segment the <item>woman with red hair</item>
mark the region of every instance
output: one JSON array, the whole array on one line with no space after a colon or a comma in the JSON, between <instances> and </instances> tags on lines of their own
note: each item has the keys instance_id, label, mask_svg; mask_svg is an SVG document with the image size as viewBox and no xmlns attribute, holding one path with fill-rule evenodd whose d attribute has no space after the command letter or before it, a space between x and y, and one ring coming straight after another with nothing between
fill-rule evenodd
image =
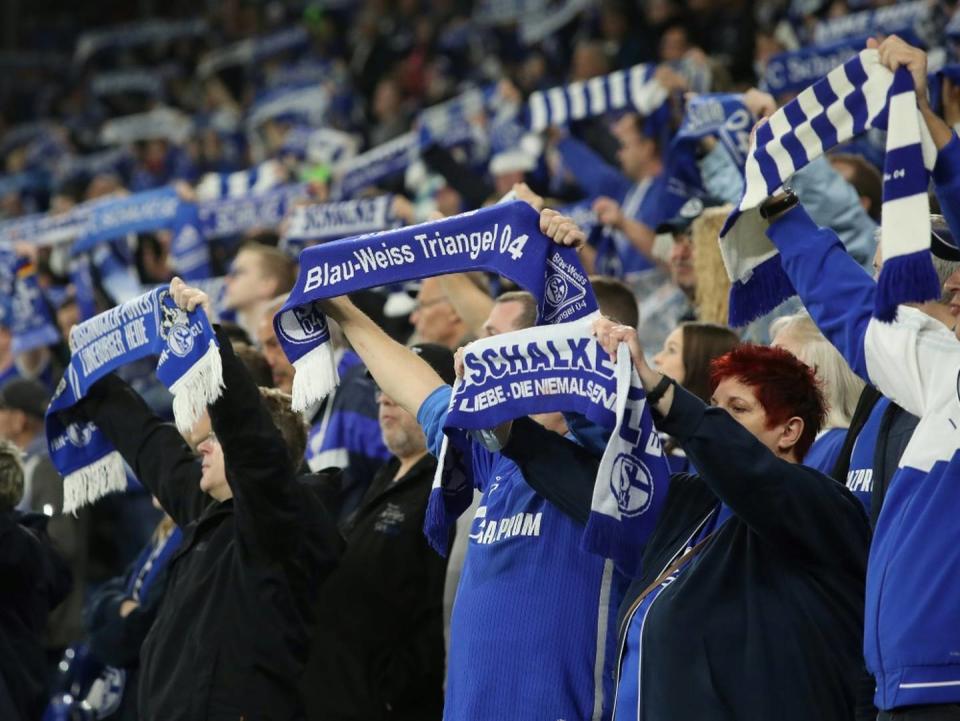
<instances>
[{"instance_id":1,"label":"woman with red hair","mask_svg":"<svg viewBox=\"0 0 960 721\"><path fill-rule=\"evenodd\" d=\"M644 547L642 567L620 607L618 675L614 719L654 721L733 719L852 720L864 676L862 655L864 587L869 528L860 503L840 484L816 470L800 464L825 418L825 402L812 370L783 349L741 344L712 363L710 406L646 364L635 329L600 318L593 327L599 341L614 357L619 343L627 343L658 427L681 445L699 474L672 473L666 499L649 537L630 539ZM581 523L587 522L598 463L586 449L519 419L503 452L517 462L532 487Z\"/></svg>"}]
</instances>

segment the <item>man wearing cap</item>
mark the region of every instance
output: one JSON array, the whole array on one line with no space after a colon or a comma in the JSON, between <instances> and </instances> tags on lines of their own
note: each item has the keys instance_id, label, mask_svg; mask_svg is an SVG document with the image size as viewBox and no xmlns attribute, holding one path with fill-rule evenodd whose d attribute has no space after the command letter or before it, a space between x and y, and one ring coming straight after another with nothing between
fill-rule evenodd
<instances>
[{"instance_id":1,"label":"man wearing cap","mask_svg":"<svg viewBox=\"0 0 960 721\"><path fill-rule=\"evenodd\" d=\"M24 482L23 497L18 506L21 511L40 513L50 518L47 524L47 532L69 565L74 579L74 585L69 595L49 617L46 641L48 652L53 659L57 659L65 648L83 638L82 610L89 562L89 513L84 509L74 515L62 515L63 486L61 478L50 460L44 430L44 417L49 400L49 394L45 386L37 381L17 378L0 387L0 438L14 443L24 454Z\"/></svg>"},{"instance_id":2,"label":"man wearing cap","mask_svg":"<svg viewBox=\"0 0 960 721\"><path fill-rule=\"evenodd\" d=\"M378 392L379 424L384 442L393 455L376 473L353 518L344 530L347 546L339 565L320 590L316 634L302 684L309 721L375 721L379 719L440 719L443 705L444 653L442 609L446 561L429 547L422 530L437 460L428 453L425 436L415 417L382 392ZM454 382L453 353L438 344L419 344L411 347L448 385Z\"/></svg>"}]
</instances>

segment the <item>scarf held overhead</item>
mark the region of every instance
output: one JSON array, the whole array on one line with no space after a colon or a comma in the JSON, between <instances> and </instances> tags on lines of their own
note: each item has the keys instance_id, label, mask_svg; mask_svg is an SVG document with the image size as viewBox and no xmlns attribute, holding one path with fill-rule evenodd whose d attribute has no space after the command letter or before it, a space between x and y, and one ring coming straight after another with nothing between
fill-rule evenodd
<instances>
[{"instance_id":1,"label":"scarf held overhead","mask_svg":"<svg viewBox=\"0 0 960 721\"><path fill-rule=\"evenodd\" d=\"M126 489L126 477L121 456L92 422L65 424L58 414L77 404L97 381L121 366L151 355L158 355L157 376L172 393L174 417L181 432L191 428L209 404L219 398L223 386L221 361L215 336L203 311L199 309L189 313L176 306L166 287L153 290L75 326L70 335L71 360L48 408L45 425L51 459L64 480L64 512L71 512L113 491Z\"/></svg>"},{"instance_id":2,"label":"scarf held overhead","mask_svg":"<svg viewBox=\"0 0 960 721\"><path fill-rule=\"evenodd\" d=\"M293 408L302 409L326 396L337 384L336 369L326 320L315 301L369 288L446 274L479 270L497 273L517 283L537 297L539 324L554 323L579 318L596 310L596 300L574 249L557 246L539 231L539 214L526 202L514 201L432 222L333 242L308 248L301 253L299 278L286 303L274 318L274 328L286 355L296 368L293 387Z\"/></svg>"},{"instance_id":3,"label":"scarf held overhead","mask_svg":"<svg viewBox=\"0 0 960 721\"><path fill-rule=\"evenodd\" d=\"M730 324L739 326L769 312L795 293L780 264L778 253L765 235L766 225L757 208L798 170L833 147L872 128L887 129L881 228L884 256L874 313L879 320L892 321L899 303L927 301L939 296L939 284L929 254L930 229L927 187L937 152L918 109L912 77L904 67L893 74L880 63L877 51L868 49L844 63L772 115L757 131L746 162L744 193L736 209L731 213L720 234L721 253L732 284L730 295Z\"/></svg>"},{"instance_id":4,"label":"scarf held overhead","mask_svg":"<svg viewBox=\"0 0 960 721\"><path fill-rule=\"evenodd\" d=\"M615 364L591 334L591 316L570 322L531 328L476 341L465 348L463 377L456 382L444 427L445 434L425 521L425 533L432 546L443 554L451 525L473 498L471 444L462 432L489 429L523 416L560 411L579 414L611 432L595 480L591 512L581 541L585 550L613 559L624 572L633 575L639 573L642 545L630 541L650 534L665 500L670 474L640 381L625 344L619 347Z\"/></svg>"}]
</instances>

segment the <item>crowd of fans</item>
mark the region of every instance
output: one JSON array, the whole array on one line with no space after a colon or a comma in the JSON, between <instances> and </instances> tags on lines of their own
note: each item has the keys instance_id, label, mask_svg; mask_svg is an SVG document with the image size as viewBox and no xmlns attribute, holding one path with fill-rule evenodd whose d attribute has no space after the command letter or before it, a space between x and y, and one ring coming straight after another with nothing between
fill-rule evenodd
<instances>
[{"instance_id":1,"label":"crowd of fans","mask_svg":"<svg viewBox=\"0 0 960 721\"><path fill-rule=\"evenodd\" d=\"M864 662L864 604L872 604L866 560L873 528L910 521L882 515L886 497L904 509L904 454L932 412L927 371L956 385L954 338L960 306L960 251L953 239L960 70L953 70L952 2L569 0L556 2L369 0L356 3L224 2L206 11L177 2L152 17L88 17L20 6L18 48L0 55L0 265L0 482L0 716L4 719L362 719L883 718L960 719L956 582L936 574L930 585L946 640L921 639L916 654ZM631 573L579 547L604 444L582 418L546 412L491 431L472 453L483 476L439 556L422 534L453 383L463 370L458 350L473 341L537 326L537 298L503 278L480 271L430 277L323 302L341 383L324 401L299 414L290 407L296 369L285 354L272 320L297 282L299 245L288 234L292 213L300 207L389 195L389 227L428 222L516 197L534 206L550 241L576 247L603 316L593 331L610 354L628 344L673 475L667 509L644 547L643 572ZM930 74L929 130L937 146L930 255L944 295L920 306L915 334L858 344L830 314L830 288L809 290L800 260L784 266L799 296L740 329L727 325L731 287L717 237L745 187L740 163L753 127L844 58L794 86L777 82L772 66L791 68L846 19L863 35L900 32L880 48L884 65L910 69L923 108ZM163 284L185 310L203 309L217 329L225 392L193 429L181 436L170 423L174 403L148 363L131 363L95 385L72 419L95 422L126 461L128 489L65 515L62 482L48 450L43 417L71 356L70 332L77 324ZM829 233L817 256L838 252L864 280L882 267L883 141L871 134L810 162L790 180L792 205L770 211L771 240ZM298 194L279 214L266 214L201 241L209 257L190 273L175 225L132 231L76 250L76 226L38 238L23 230L149 191L172 189L181 205L254 201L291 188ZM647 113L605 95L605 109L534 126L526 106L538 92L604 78L642 63L664 100ZM722 95L744 111L682 145L696 99ZM349 180L362 157L412 138L401 159L360 184ZM871 360L885 340L906 354L902 373L923 379L894 394L893 353ZM957 440L936 430L925 472L950 460ZM908 350L928 338L939 361L916 362Z\"/></svg>"}]
</instances>

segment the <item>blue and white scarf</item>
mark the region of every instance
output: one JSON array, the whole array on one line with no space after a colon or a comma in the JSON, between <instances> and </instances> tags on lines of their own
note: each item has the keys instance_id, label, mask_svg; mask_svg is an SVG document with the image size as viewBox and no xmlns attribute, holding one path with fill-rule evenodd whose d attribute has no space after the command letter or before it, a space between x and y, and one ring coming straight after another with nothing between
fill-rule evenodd
<instances>
[{"instance_id":1,"label":"blue and white scarf","mask_svg":"<svg viewBox=\"0 0 960 721\"><path fill-rule=\"evenodd\" d=\"M267 192L200 202L197 206L201 234L208 240L236 235L258 228L274 229L280 223L296 202L308 197L308 190L306 184L290 184L275 187Z\"/></svg>"},{"instance_id":2,"label":"blue and white scarf","mask_svg":"<svg viewBox=\"0 0 960 721\"><path fill-rule=\"evenodd\" d=\"M645 393L625 344L619 347L615 365L591 333L592 315L579 320L518 331L476 341L465 348L463 377L455 383L444 427L445 435L425 520L425 532L433 548L444 553L450 526L472 499L471 446L462 431L482 431L523 416L559 411L577 413L611 432L596 478L590 515L582 539L584 549L613 559L623 571L637 575L643 549L629 540L650 535L666 496L670 473L645 398Z\"/></svg>"},{"instance_id":3,"label":"blue and white scarf","mask_svg":"<svg viewBox=\"0 0 960 721\"><path fill-rule=\"evenodd\" d=\"M797 50L784 52L771 57L767 62L760 88L776 96L783 94L799 92L822 78L830 71L857 54L865 46L866 36L855 38L846 38L829 45L804 47Z\"/></svg>"},{"instance_id":4,"label":"blue and white scarf","mask_svg":"<svg viewBox=\"0 0 960 721\"><path fill-rule=\"evenodd\" d=\"M181 202L175 190L171 186L117 198L96 202L90 208L83 234L73 246L73 253L79 253L89 250L99 243L133 233L149 232L174 226Z\"/></svg>"},{"instance_id":5,"label":"blue and white scarf","mask_svg":"<svg viewBox=\"0 0 960 721\"><path fill-rule=\"evenodd\" d=\"M153 97L162 95L164 88L163 80L155 70L144 68L133 68L123 70L100 73L91 78L91 90L95 96L106 96L125 93L137 93Z\"/></svg>"},{"instance_id":6,"label":"blue and white scarf","mask_svg":"<svg viewBox=\"0 0 960 721\"><path fill-rule=\"evenodd\" d=\"M110 120L103 124L100 133L100 141L106 145L123 145L145 140L162 139L177 145L183 145L189 138L193 129L192 120L179 111L168 107L159 107L148 112L124 116Z\"/></svg>"},{"instance_id":7,"label":"blue and white scarf","mask_svg":"<svg viewBox=\"0 0 960 721\"><path fill-rule=\"evenodd\" d=\"M57 344L60 340L60 334L54 319L51 308L38 282L36 268L28 258L19 257L14 261L13 293L10 306L12 343L11 350L15 355L29 351L39 347ZM9 262L9 255L5 260Z\"/></svg>"},{"instance_id":8,"label":"blue and white scarf","mask_svg":"<svg viewBox=\"0 0 960 721\"><path fill-rule=\"evenodd\" d=\"M825 45L850 38L859 38L869 36L897 34L912 45L922 44L916 27L925 20L929 11L927 0L915 0L911 2L901 2L889 6L865 10L826 20L818 23L814 31L814 44Z\"/></svg>"},{"instance_id":9,"label":"blue and white scarf","mask_svg":"<svg viewBox=\"0 0 960 721\"><path fill-rule=\"evenodd\" d=\"M316 301L359 290L452 273L482 270L505 276L537 297L539 323L555 323L574 319L595 311L597 303L574 250L557 246L539 231L539 215L526 202L514 201L428 223L328 243L305 249L301 254L299 278L286 303L274 318L274 328L286 355L296 369L293 386L293 407L299 411L324 398L338 382L327 323Z\"/></svg>"},{"instance_id":10,"label":"blue and white scarf","mask_svg":"<svg viewBox=\"0 0 960 721\"><path fill-rule=\"evenodd\" d=\"M797 170L834 146L873 127L887 129L881 230L885 262L879 278L874 314L879 320L893 321L899 303L928 301L941 295L929 252L930 232L928 195L929 173L936 159L936 150L918 110L912 77L904 67L893 74L879 62L877 50L865 50L836 69L771 116L769 122L759 128L746 163L744 194L720 233L721 251L732 285L730 296L730 323L738 327L768 312L796 293L780 265L776 249L765 236L766 222L759 216L758 205L777 192Z\"/></svg>"},{"instance_id":11,"label":"blue and white scarf","mask_svg":"<svg viewBox=\"0 0 960 721\"><path fill-rule=\"evenodd\" d=\"M653 227L676 216L685 203L692 197L703 197L706 193L697 158L697 152L700 141L707 137L715 137L724 147L736 166L742 171L749 148L749 134L755 120L743 102L741 94L718 94L697 95L688 102L682 125L671 143L664 164L664 170L651 191L657 198L655 215L648 220Z\"/></svg>"},{"instance_id":12,"label":"blue and white scarf","mask_svg":"<svg viewBox=\"0 0 960 721\"><path fill-rule=\"evenodd\" d=\"M620 70L585 81L576 81L566 85L535 92L530 97L528 103L528 127L536 133L553 126L562 126L572 122L618 110L634 110L644 116L650 115L664 104L670 93L653 78L657 66L650 64L640 64L624 70Z\"/></svg>"},{"instance_id":13,"label":"blue and white scarf","mask_svg":"<svg viewBox=\"0 0 960 721\"><path fill-rule=\"evenodd\" d=\"M246 120L248 130L252 130L269 120L282 117L295 117L301 119L310 125L319 125L323 120L330 100L329 93L322 82L310 85L300 86L287 86L275 88L261 95L250 108Z\"/></svg>"},{"instance_id":14,"label":"blue and white scarf","mask_svg":"<svg viewBox=\"0 0 960 721\"><path fill-rule=\"evenodd\" d=\"M103 49L133 47L139 45L167 42L181 38L202 35L209 29L207 23L202 17L177 21L173 20L155 19L118 25L103 29L85 32L78 38L74 53L74 62L83 63L90 57Z\"/></svg>"},{"instance_id":15,"label":"blue and white scarf","mask_svg":"<svg viewBox=\"0 0 960 721\"><path fill-rule=\"evenodd\" d=\"M335 199L344 199L353 197L361 190L405 169L418 159L420 150L420 139L417 131L410 131L389 141L346 160L334 169L334 181L330 192Z\"/></svg>"},{"instance_id":16,"label":"blue and white scarf","mask_svg":"<svg viewBox=\"0 0 960 721\"><path fill-rule=\"evenodd\" d=\"M210 246L203 232L197 205L193 203L180 203L173 222L173 236L170 250L173 269L177 275L187 281L201 280L210 277L212 273Z\"/></svg>"},{"instance_id":17,"label":"blue and white scarf","mask_svg":"<svg viewBox=\"0 0 960 721\"><path fill-rule=\"evenodd\" d=\"M398 226L398 220L393 216L392 207L394 196L388 195L329 203L304 205L294 208L287 219L287 226L281 244L286 249L301 249L305 245L389 229Z\"/></svg>"},{"instance_id":18,"label":"blue and white scarf","mask_svg":"<svg viewBox=\"0 0 960 721\"><path fill-rule=\"evenodd\" d=\"M204 78L225 68L237 65L251 65L278 53L305 47L309 44L310 37L307 28L299 25L266 35L239 41L231 45L214 50L203 57L196 67L200 77Z\"/></svg>"},{"instance_id":19,"label":"blue and white scarf","mask_svg":"<svg viewBox=\"0 0 960 721\"><path fill-rule=\"evenodd\" d=\"M63 424L58 414L79 402L96 381L123 365L151 355L158 355L157 377L174 395L173 412L178 427L182 432L191 428L209 404L219 398L223 387L221 361L215 335L201 308L189 313L177 307L166 288L159 288L111 309L74 327L70 334L71 359L51 402L46 418L46 433L51 459L64 479L64 512L72 512L112 491L123 491L126 487L126 476L121 456L92 422Z\"/></svg>"},{"instance_id":20,"label":"blue and white scarf","mask_svg":"<svg viewBox=\"0 0 960 721\"><path fill-rule=\"evenodd\" d=\"M238 197L263 193L281 184L286 176L280 163L274 160L268 160L247 169L226 173L207 173L200 179L195 188L198 201L216 200L231 197Z\"/></svg>"}]
</instances>

